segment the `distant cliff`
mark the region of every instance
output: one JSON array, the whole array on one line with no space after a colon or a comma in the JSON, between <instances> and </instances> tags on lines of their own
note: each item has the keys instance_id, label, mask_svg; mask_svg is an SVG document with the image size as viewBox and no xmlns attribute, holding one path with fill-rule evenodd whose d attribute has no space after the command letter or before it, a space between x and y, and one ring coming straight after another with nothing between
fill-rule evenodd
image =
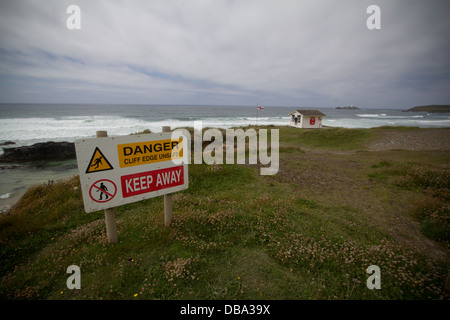
<instances>
[{"instance_id":1,"label":"distant cliff","mask_svg":"<svg viewBox=\"0 0 450 320\"><path fill-rule=\"evenodd\" d=\"M338 107L335 109L339 109L352 110L361 110L357 107L352 105L353 106Z\"/></svg>"},{"instance_id":2,"label":"distant cliff","mask_svg":"<svg viewBox=\"0 0 450 320\"><path fill-rule=\"evenodd\" d=\"M450 113L450 105L429 105L425 106L417 106L404 111L408 112L421 112L440 113Z\"/></svg>"}]
</instances>

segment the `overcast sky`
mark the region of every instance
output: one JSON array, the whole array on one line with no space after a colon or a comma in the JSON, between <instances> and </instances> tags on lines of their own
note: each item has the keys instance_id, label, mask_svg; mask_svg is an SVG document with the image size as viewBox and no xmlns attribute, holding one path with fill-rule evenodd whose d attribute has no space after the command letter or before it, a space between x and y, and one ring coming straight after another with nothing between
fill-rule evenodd
<instances>
[{"instance_id":1,"label":"overcast sky","mask_svg":"<svg viewBox=\"0 0 450 320\"><path fill-rule=\"evenodd\" d=\"M450 1L350 0L148 0L105 1L55 0L32 1L17 0L0 1L0 102L31 103L94 103L247 105L323 107L354 105L371 108L404 108L427 104L450 104ZM77 4L81 10L81 30L69 30L65 22L71 15L66 12L68 5ZM369 30L365 23L371 15L366 12L368 5L377 4L381 10L381 30Z\"/></svg>"}]
</instances>

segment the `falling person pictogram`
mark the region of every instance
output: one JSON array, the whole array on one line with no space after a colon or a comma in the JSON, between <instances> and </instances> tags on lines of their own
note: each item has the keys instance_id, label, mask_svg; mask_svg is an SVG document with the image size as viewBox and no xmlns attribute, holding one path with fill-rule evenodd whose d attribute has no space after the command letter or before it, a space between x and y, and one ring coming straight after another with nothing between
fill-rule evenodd
<instances>
[{"instance_id":1,"label":"falling person pictogram","mask_svg":"<svg viewBox=\"0 0 450 320\"><path fill-rule=\"evenodd\" d=\"M95 167L95 169L98 169L100 165L101 163L102 165L102 158L104 158L100 156L99 158L96 158L91 166L92 167L96 166Z\"/></svg>"}]
</instances>

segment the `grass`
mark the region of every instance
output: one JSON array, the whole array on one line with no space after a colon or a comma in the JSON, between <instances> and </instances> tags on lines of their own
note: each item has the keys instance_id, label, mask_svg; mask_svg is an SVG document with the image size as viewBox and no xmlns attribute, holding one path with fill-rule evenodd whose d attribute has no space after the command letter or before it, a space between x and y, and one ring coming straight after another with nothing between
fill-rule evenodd
<instances>
[{"instance_id":1,"label":"grass","mask_svg":"<svg viewBox=\"0 0 450 320\"><path fill-rule=\"evenodd\" d=\"M288 299L438 299L446 297L444 287L448 265L431 255L430 247L418 248L428 243L429 224L438 208L448 208L448 152L428 153L400 151L384 152L367 152L363 146L377 136L372 130L347 129L303 130L280 127L280 172L273 176L260 176L258 165L189 165L189 189L173 195L174 219L169 227L164 227L162 198L155 198L116 208L116 214L119 243L108 244L102 212L88 214L84 213L78 177L58 182L51 182L31 188L9 215L0 216L1 270L0 298L6 299ZM81 268L81 290L68 290L66 267L75 264ZM381 290L368 290L366 269L371 265L378 265L381 270ZM437 231L433 229L431 238L437 239L435 250L448 250L442 237L434 237ZM415 221L428 221L420 227ZM335 153L344 150L353 153Z\"/></svg>"},{"instance_id":2,"label":"grass","mask_svg":"<svg viewBox=\"0 0 450 320\"><path fill-rule=\"evenodd\" d=\"M421 231L428 237L432 239L446 242L450 242L450 210L449 206L450 196L450 168L447 164L443 164L431 166L411 161L403 162L393 162L382 160L371 167L376 169L373 173L369 174L370 177L385 181L404 189L421 192L426 195L413 202L412 214L417 218L421 225Z\"/></svg>"},{"instance_id":3,"label":"grass","mask_svg":"<svg viewBox=\"0 0 450 320\"><path fill-rule=\"evenodd\" d=\"M362 148L369 140L377 136L373 131L364 129L355 129L333 128L329 127L318 130L299 130L296 128L280 128L280 135L284 136L283 141L286 143L303 146L309 148L329 149L340 150L353 150Z\"/></svg>"}]
</instances>

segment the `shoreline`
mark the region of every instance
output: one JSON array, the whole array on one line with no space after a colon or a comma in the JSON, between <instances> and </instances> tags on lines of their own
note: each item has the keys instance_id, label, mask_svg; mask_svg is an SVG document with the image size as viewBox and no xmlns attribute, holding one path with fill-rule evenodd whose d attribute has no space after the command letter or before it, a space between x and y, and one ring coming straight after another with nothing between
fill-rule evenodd
<instances>
[{"instance_id":1,"label":"shoreline","mask_svg":"<svg viewBox=\"0 0 450 320\"><path fill-rule=\"evenodd\" d=\"M4 196L4 198L0 198L0 215L7 212L19 201L29 188L51 181L58 181L70 178L74 175L78 174L78 170L75 159L67 159L65 160L44 160L32 162L23 162L19 164L15 163L1 163L0 174L1 179L0 190L0 196Z\"/></svg>"},{"instance_id":2,"label":"shoreline","mask_svg":"<svg viewBox=\"0 0 450 320\"><path fill-rule=\"evenodd\" d=\"M16 193L9 197L0 199L0 216L4 214L7 214L15 204L19 202L23 195L25 194L26 190L23 191L19 193Z\"/></svg>"}]
</instances>

